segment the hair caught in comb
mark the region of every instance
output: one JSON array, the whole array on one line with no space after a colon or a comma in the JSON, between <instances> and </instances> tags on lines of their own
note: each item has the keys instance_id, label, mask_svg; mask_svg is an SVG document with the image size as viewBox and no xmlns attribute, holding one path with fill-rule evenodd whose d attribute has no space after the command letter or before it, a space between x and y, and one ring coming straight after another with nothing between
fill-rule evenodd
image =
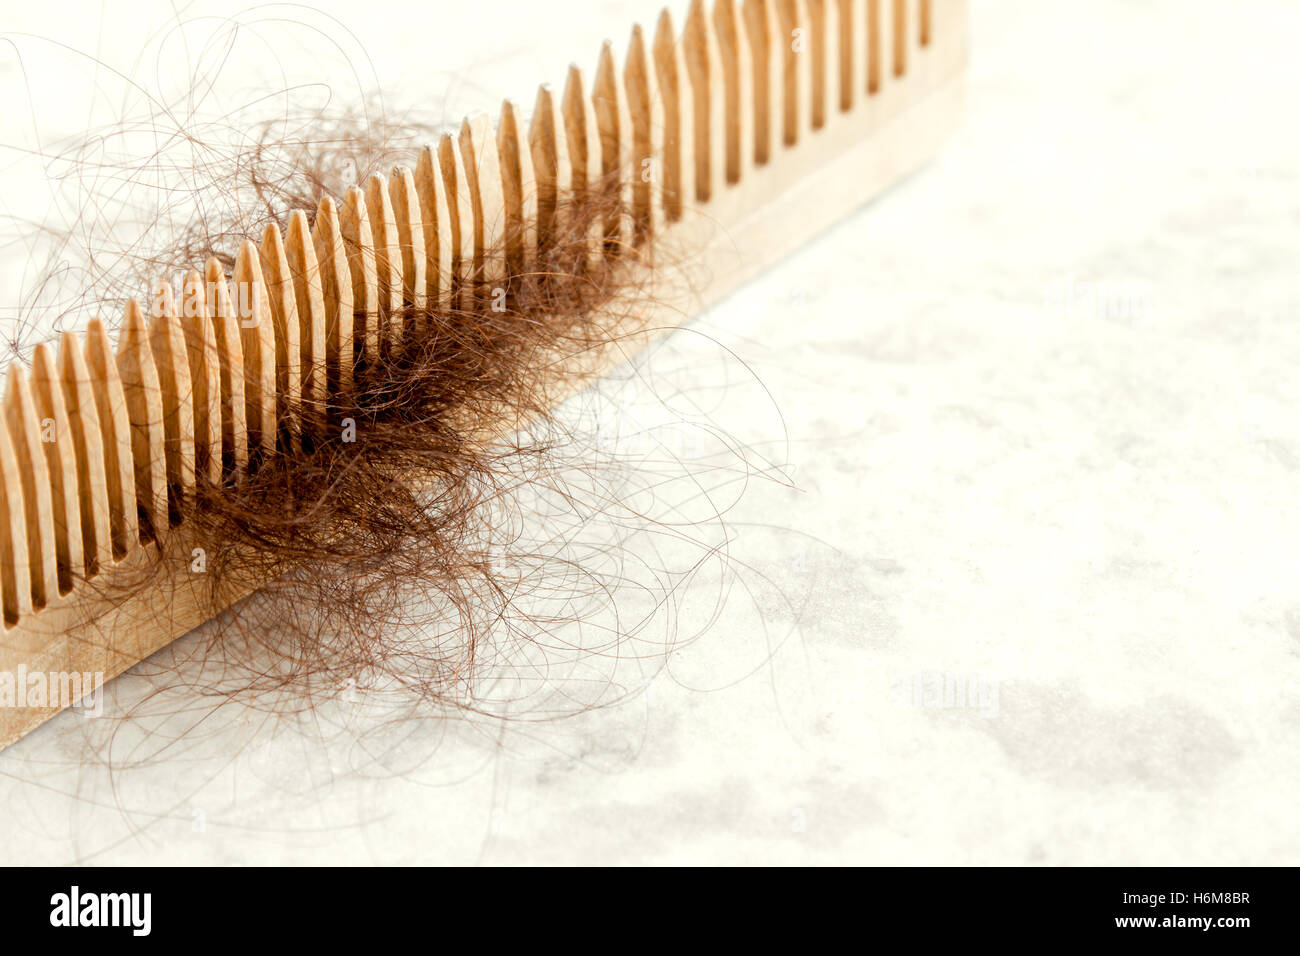
<instances>
[{"instance_id":1,"label":"hair caught in comb","mask_svg":"<svg viewBox=\"0 0 1300 956\"><path fill-rule=\"evenodd\" d=\"M497 121L473 118L416 152L395 148L419 127L335 127L325 148L258 145L228 172L242 202L228 223L200 216L167 264L184 268L177 282L155 282L145 304L128 300L115 349L101 321L35 354L35 392L15 365L0 463L6 522L0 529L5 614L16 652L64 659L76 670L115 675L202 622L222 616L204 655L245 668L250 688L337 688L363 671L378 671L422 700L466 706L484 661L500 662L493 631L519 602L520 582L495 559L512 506L544 480L561 402L815 233L922 161L939 143L960 100L964 3L911 4L718 0L711 9L696 0L679 34L665 11L651 36L635 27L624 64L606 43L591 82L574 66L559 96L543 87L529 122L507 101ZM395 650L385 637L410 611L413 592L439 606L434 638ZM536 630L579 619L576 600L562 599ZM563 586L609 593L578 566ZM22 714L2 735L11 740L47 712ZM37 447L43 422L55 422L57 449ZM258 594L258 616L235 603ZM552 588L540 574L527 587Z\"/></svg>"}]
</instances>

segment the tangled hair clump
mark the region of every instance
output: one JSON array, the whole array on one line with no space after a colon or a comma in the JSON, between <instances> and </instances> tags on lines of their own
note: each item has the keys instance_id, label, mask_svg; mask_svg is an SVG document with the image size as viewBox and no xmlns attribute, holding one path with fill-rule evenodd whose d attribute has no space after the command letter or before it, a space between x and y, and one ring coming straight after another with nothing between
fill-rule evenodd
<instances>
[{"instance_id":1,"label":"tangled hair clump","mask_svg":"<svg viewBox=\"0 0 1300 956\"><path fill-rule=\"evenodd\" d=\"M525 485L544 479L561 436L552 427L554 408L597 351L618 347L623 323L608 307L636 273L632 250L615 250L593 265L586 249L592 223L612 209L604 191L564 215L569 228L552 238L536 271L506 277L509 296L486 294L459 308L406 307L399 319L403 336L367 358L359 352L347 396L288 411L287 420L304 422L299 447L258 460L248 473L200 483L191 534L216 557L206 570L216 578L229 574L265 582L259 590L260 618L275 625L247 627L239 614L214 631L206 656L247 663L248 692L292 688L297 702L353 686L360 673L430 703L472 707L482 662L499 660L500 647L483 647L503 630L522 628L517 609L523 592L556 586L554 555L518 553L507 531ZM529 616L526 628L535 635L553 631L570 617L580 592L612 587L575 566L564 569L567 612ZM392 634L410 629L413 600L437 606L436 620L421 628L419 640L393 645ZM257 668L270 659L275 665L265 677ZM565 498L562 484L548 488Z\"/></svg>"}]
</instances>

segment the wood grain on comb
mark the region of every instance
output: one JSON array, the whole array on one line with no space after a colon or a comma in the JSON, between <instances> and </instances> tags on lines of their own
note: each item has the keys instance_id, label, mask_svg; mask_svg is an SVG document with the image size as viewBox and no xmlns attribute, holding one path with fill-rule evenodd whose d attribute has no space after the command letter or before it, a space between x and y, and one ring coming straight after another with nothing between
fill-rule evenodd
<instances>
[{"instance_id":1,"label":"wood grain on comb","mask_svg":"<svg viewBox=\"0 0 1300 956\"><path fill-rule=\"evenodd\" d=\"M129 302L114 348L102 321L90 320L84 338L64 333L56 349L37 347L30 369L14 364L6 376L0 420L0 590L5 618L0 670L45 665L114 676L252 588L217 594L189 571L185 516L194 505L197 482L234 481L271 455L291 453L323 426L326 403L346 407L355 365L398 347L421 330L403 326L409 307L472 308L488 299L509 276L533 269L572 203L592 190L612 187L618 200L587 237L588 257L628 256L643 264L672 261L671 274L653 274L653 297L630 307L648 339L712 303L916 166L933 152L956 116L966 58L966 0L717 0L711 8L694 0L679 28L665 10L650 32L634 26L624 55L605 43L592 74L571 67L560 92L540 87L528 118L508 100L496 120L475 116L385 175L378 175L239 244L230 275L215 258L186 275L179 289L158 282L145 303ZM97 603L96 580L157 557L170 554L176 573L125 602ZM11 742L59 707L9 707L0 712L0 744ZM573 374L573 388L626 355L626 346L615 356L599 356Z\"/></svg>"}]
</instances>

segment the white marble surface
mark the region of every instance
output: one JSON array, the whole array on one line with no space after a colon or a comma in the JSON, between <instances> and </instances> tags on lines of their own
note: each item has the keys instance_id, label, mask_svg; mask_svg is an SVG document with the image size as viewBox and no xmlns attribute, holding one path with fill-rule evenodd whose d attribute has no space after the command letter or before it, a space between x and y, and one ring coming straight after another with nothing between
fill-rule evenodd
<instances>
[{"instance_id":1,"label":"white marble surface","mask_svg":"<svg viewBox=\"0 0 1300 956\"><path fill-rule=\"evenodd\" d=\"M1279 2L976 2L970 101L966 119L938 160L707 315L641 367L709 403L711 419L781 465L791 482L755 479L727 514L729 599L713 625L663 665L633 666L648 688L617 706L539 725L431 721L313 733L238 718L115 776L84 751L81 718L65 717L0 755L0 858L3 862L920 863L1295 864L1300 858L1300 428L1300 279L1300 128L1293 120L1300 6ZM559 56L564 44L528 43L536 13L504 19L493 40L521 74ZM602 5L596 35L624 30L637 3ZM680 611L688 627L708 615L712 570ZM473 99L493 65L480 56L460 92ZM943 680L972 693L945 706L932 692ZM420 64L390 58L383 68L409 76ZM133 738L126 734L111 753L129 759Z\"/></svg>"}]
</instances>

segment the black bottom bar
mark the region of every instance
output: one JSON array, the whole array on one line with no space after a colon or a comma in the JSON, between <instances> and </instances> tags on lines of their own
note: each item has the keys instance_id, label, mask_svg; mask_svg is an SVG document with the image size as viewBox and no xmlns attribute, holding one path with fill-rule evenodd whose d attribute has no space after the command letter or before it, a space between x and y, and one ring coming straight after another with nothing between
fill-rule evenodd
<instances>
[{"instance_id":1,"label":"black bottom bar","mask_svg":"<svg viewBox=\"0 0 1300 956\"><path fill-rule=\"evenodd\" d=\"M449 933L486 932L488 946L499 947L504 929L527 944L620 946L620 941L669 945L734 944L737 939L792 930L805 940L829 934L864 944L895 938L917 945L1053 941L1188 945L1199 941L1221 946L1294 941L1294 871L1283 869L1129 869L913 869L635 873L570 872L545 876L525 871L485 874L470 870L245 869L233 870L9 870L1 904L7 942L92 944L109 937L129 945L150 940L218 945L321 944L331 949L414 935L441 946Z\"/></svg>"}]
</instances>

